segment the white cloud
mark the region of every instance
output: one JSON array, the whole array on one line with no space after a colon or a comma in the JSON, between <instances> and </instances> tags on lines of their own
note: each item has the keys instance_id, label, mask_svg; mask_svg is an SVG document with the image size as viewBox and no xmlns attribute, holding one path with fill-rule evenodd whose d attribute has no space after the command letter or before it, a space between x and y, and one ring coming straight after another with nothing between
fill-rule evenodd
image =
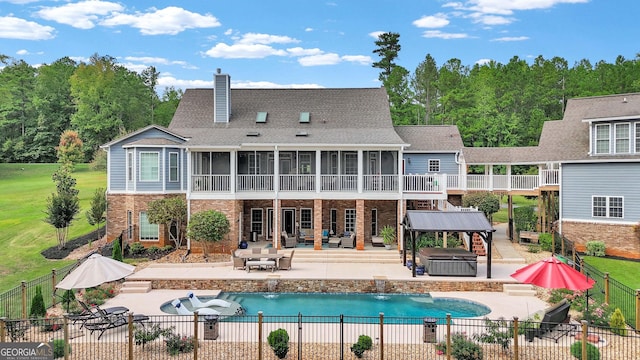
<instances>
[{"instance_id":1,"label":"white cloud","mask_svg":"<svg viewBox=\"0 0 640 360\"><path fill-rule=\"evenodd\" d=\"M494 14L509 15L516 11L536 10L541 9L547 9L559 4L569 4L586 3L590 0L512 0L508 1L500 0L472 0L468 2L472 4L470 8L472 10L488 14Z\"/></svg>"},{"instance_id":2,"label":"white cloud","mask_svg":"<svg viewBox=\"0 0 640 360\"><path fill-rule=\"evenodd\" d=\"M386 32L382 31L376 31L374 32L370 32L368 35L373 38L377 40L379 39L379 36Z\"/></svg>"},{"instance_id":3,"label":"white cloud","mask_svg":"<svg viewBox=\"0 0 640 360\"><path fill-rule=\"evenodd\" d=\"M492 15L488 15L480 13L475 13L470 15L471 18L473 18L475 23L479 23L492 26L497 25L507 25L515 21L513 18L502 16Z\"/></svg>"},{"instance_id":4,"label":"white cloud","mask_svg":"<svg viewBox=\"0 0 640 360\"><path fill-rule=\"evenodd\" d=\"M197 67L188 63L189 62L178 60L169 60L165 58L157 57L139 57L127 56L124 60L135 62L140 62L144 64L149 64L172 65L177 65L187 69L197 69Z\"/></svg>"},{"instance_id":5,"label":"white cloud","mask_svg":"<svg viewBox=\"0 0 640 360\"><path fill-rule=\"evenodd\" d=\"M106 26L112 26L127 25L139 29L142 35L175 35L188 29L197 28L211 28L221 26L220 22L213 16L209 14L203 15L191 12L182 8L171 6L163 9L158 9L152 8L150 12L133 14L117 13L108 18L101 21L100 24Z\"/></svg>"},{"instance_id":6,"label":"white cloud","mask_svg":"<svg viewBox=\"0 0 640 360\"><path fill-rule=\"evenodd\" d=\"M317 48L307 49L299 47L294 47L296 48L288 48L287 51L291 56L307 56L318 55L323 53L323 51Z\"/></svg>"},{"instance_id":7,"label":"white cloud","mask_svg":"<svg viewBox=\"0 0 640 360\"><path fill-rule=\"evenodd\" d=\"M323 86L316 84L279 84L271 82L265 81L232 81L231 87L234 88L323 88Z\"/></svg>"},{"instance_id":8,"label":"white cloud","mask_svg":"<svg viewBox=\"0 0 640 360\"><path fill-rule=\"evenodd\" d=\"M263 58L269 56L286 56L287 52L284 50L279 50L267 45L259 44L238 44L228 45L224 43L219 43L204 53L204 54L210 57L217 58Z\"/></svg>"},{"instance_id":9,"label":"white cloud","mask_svg":"<svg viewBox=\"0 0 640 360\"><path fill-rule=\"evenodd\" d=\"M476 64L480 65L484 65L489 63L493 60L491 59L480 59L476 61Z\"/></svg>"},{"instance_id":10,"label":"white cloud","mask_svg":"<svg viewBox=\"0 0 640 360\"><path fill-rule=\"evenodd\" d=\"M507 42L524 41L529 39L529 37L525 36L521 36L517 37L503 37L490 40L492 41L503 42Z\"/></svg>"},{"instance_id":11,"label":"white cloud","mask_svg":"<svg viewBox=\"0 0 640 360\"><path fill-rule=\"evenodd\" d=\"M70 58L78 63L88 63L90 62L90 58L81 56L70 56Z\"/></svg>"},{"instance_id":12,"label":"white cloud","mask_svg":"<svg viewBox=\"0 0 640 360\"><path fill-rule=\"evenodd\" d=\"M353 62L358 63L362 65L368 65L372 64L373 60L370 56L358 55L346 55L341 57L343 60L349 62Z\"/></svg>"},{"instance_id":13,"label":"white cloud","mask_svg":"<svg viewBox=\"0 0 640 360\"><path fill-rule=\"evenodd\" d=\"M213 80L187 80L177 79L171 76L162 76L158 77L157 88L173 87L182 89L191 88L212 88L214 84L213 85Z\"/></svg>"},{"instance_id":14,"label":"white cloud","mask_svg":"<svg viewBox=\"0 0 640 360\"><path fill-rule=\"evenodd\" d=\"M45 7L35 13L36 15L44 19L49 20L68 25L76 28L85 29L90 29L95 27L95 22L99 20L99 16L105 16L118 11L122 11L124 7L119 4L110 2L90 0L74 3L70 3L57 7Z\"/></svg>"},{"instance_id":15,"label":"white cloud","mask_svg":"<svg viewBox=\"0 0 640 360\"><path fill-rule=\"evenodd\" d=\"M296 39L285 36L273 35L258 33L247 33L242 36L237 42L239 44L272 44L276 43L280 44L293 43L299 43L300 41Z\"/></svg>"},{"instance_id":16,"label":"white cloud","mask_svg":"<svg viewBox=\"0 0 640 360\"><path fill-rule=\"evenodd\" d=\"M0 0L0 2L6 2L16 4L25 4L33 2L39 1L41 0Z\"/></svg>"},{"instance_id":17,"label":"white cloud","mask_svg":"<svg viewBox=\"0 0 640 360\"><path fill-rule=\"evenodd\" d=\"M445 14L439 13L434 15L428 16L424 16L417 20L413 21L413 25L419 28L439 28L447 26L450 22Z\"/></svg>"},{"instance_id":18,"label":"white cloud","mask_svg":"<svg viewBox=\"0 0 640 360\"><path fill-rule=\"evenodd\" d=\"M314 29L310 27L308 27L303 30L306 32L310 32L314 31Z\"/></svg>"},{"instance_id":19,"label":"white cloud","mask_svg":"<svg viewBox=\"0 0 640 360\"><path fill-rule=\"evenodd\" d=\"M41 25L35 22L29 21L11 16L7 16L3 17L0 17L0 38L26 40L43 40L55 38L54 33L55 29L53 27Z\"/></svg>"},{"instance_id":20,"label":"white cloud","mask_svg":"<svg viewBox=\"0 0 640 360\"><path fill-rule=\"evenodd\" d=\"M446 39L446 40L450 39L454 39L469 38L468 34L462 33L447 33L437 30L428 30L430 31L425 31L422 36L426 38L435 38Z\"/></svg>"},{"instance_id":21,"label":"white cloud","mask_svg":"<svg viewBox=\"0 0 640 360\"><path fill-rule=\"evenodd\" d=\"M308 56L299 58L298 61L299 64L306 67L309 66L334 65L340 63L342 59L338 54L332 53L327 53L323 54Z\"/></svg>"}]
</instances>

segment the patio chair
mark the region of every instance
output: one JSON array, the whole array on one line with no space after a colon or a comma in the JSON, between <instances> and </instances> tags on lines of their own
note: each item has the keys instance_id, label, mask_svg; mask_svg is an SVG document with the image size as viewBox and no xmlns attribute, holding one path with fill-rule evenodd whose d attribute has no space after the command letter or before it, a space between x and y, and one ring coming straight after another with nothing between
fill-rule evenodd
<instances>
[{"instance_id":1,"label":"patio chair","mask_svg":"<svg viewBox=\"0 0 640 360\"><path fill-rule=\"evenodd\" d=\"M109 315L120 315L129 312L129 308L122 306L118 306L110 307L102 309L97 305L91 306L87 305L84 301L77 300L83 310L81 313L77 314L68 315L68 319L74 323L81 322L81 329L85 324L88 321L100 319L101 315L101 311Z\"/></svg>"},{"instance_id":2,"label":"patio chair","mask_svg":"<svg viewBox=\"0 0 640 360\"><path fill-rule=\"evenodd\" d=\"M323 229L322 232L322 243L328 243L329 241L329 234L330 234L328 229Z\"/></svg>"},{"instance_id":3,"label":"patio chair","mask_svg":"<svg viewBox=\"0 0 640 360\"><path fill-rule=\"evenodd\" d=\"M128 316L126 313L109 315L102 309L98 309L97 313L99 314L96 320L85 322L84 327L92 334L95 332L99 332L97 339L99 340L106 330L117 328L128 325ZM150 319L147 315L137 314L133 316L133 323L144 326L144 323Z\"/></svg>"},{"instance_id":4,"label":"patio chair","mask_svg":"<svg viewBox=\"0 0 640 360\"><path fill-rule=\"evenodd\" d=\"M343 238L342 243L342 247L345 248L355 248L356 240L356 234L354 233L352 233L348 236L350 237Z\"/></svg>"},{"instance_id":5,"label":"patio chair","mask_svg":"<svg viewBox=\"0 0 640 360\"><path fill-rule=\"evenodd\" d=\"M233 265L233 269L239 269L237 268L244 269L245 267L245 259L241 258L237 256L234 250L232 250L231 253Z\"/></svg>"},{"instance_id":6,"label":"patio chair","mask_svg":"<svg viewBox=\"0 0 640 360\"><path fill-rule=\"evenodd\" d=\"M261 254L262 252L262 248L258 247L255 247L251 248L251 253L254 254ZM261 259L259 258L250 258L249 261L258 261Z\"/></svg>"},{"instance_id":7,"label":"patio chair","mask_svg":"<svg viewBox=\"0 0 640 360\"><path fill-rule=\"evenodd\" d=\"M570 315L569 317L570 304L565 298L562 301L548 308L544 312L543 317L539 327L537 330L537 337L553 339L557 343L559 338L575 330L575 327L569 323Z\"/></svg>"},{"instance_id":8,"label":"patio chair","mask_svg":"<svg viewBox=\"0 0 640 360\"><path fill-rule=\"evenodd\" d=\"M279 269L284 270L290 270L291 268L291 264L292 260L295 250L291 250L291 255L287 257L287 256L284 257L279 260Z\"/></svg>"},{"instance_id":9,"label":"patio chair","mask_svg":"<svg viewBox=\"0 0 640 360\"><path fill-rule=\"evenodd\" d=\"M297 245L297 239L293 236L289 236L284 230L281 235L281 242L285 248L295 248Z\"/></svg>"}]
</instances>

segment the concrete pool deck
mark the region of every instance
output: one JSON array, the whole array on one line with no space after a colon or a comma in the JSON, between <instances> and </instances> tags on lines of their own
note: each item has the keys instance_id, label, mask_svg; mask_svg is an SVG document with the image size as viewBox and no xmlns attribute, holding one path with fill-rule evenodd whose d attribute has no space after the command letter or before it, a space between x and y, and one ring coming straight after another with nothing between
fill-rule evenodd
<instances>
[{"instance_id":1,"label":"concrete pool deck","mask_svg":"<svg viewBox=\"0 0 640 360\"><path fill-rule=\"evenodd\" d=\"M243 270L234 269L230 263L208 263L156 264L140 270L128 277L126 281L146 280L165 280L170 279L186 281L204 279L241 280L264 280L274 277L292 280L301 279L346 280L371 280L381 276L387 280L428 282L433 281L477 282L488 281L510 283L517 283L510 275L519 268L526 265L505 235L505 228L497 225L494 237L494 247L502 259L492 261L492 279L486 279L487 263L482 261L478 263L478 273L476 277L418 276L414 278L411 271L401 264L399 259L397 264L365 262L352 263L338 262L310 262L294 261L291 270L267 271L253 271L249 273ZM533 296L512 296L502 292L486 292L466 291L448 292L430 291L433 297L448 297L472 300L482 303L493 310L488 316L493 319L503 317L509 319L515 316L523 319L546 307L547 303ZM107 302L104 306L126 306L135 313L143 313L149 315L165 315L160 310L161 305L176 298L185 297L190 289L186 288L177 290L154 289L147 293L122 293ZM221 291L214 289L193 291L199 296L216 295Z\"/></svg>"}]
</instances>

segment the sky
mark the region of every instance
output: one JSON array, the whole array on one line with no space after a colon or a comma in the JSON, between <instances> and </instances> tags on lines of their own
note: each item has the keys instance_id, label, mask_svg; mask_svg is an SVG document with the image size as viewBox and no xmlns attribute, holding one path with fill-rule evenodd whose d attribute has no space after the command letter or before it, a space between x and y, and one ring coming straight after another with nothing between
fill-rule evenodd
<instances>
[{"instance_id":1,"label":"sky","mask_svg":"<svg viewBox=\"0 0 640 360\"><path fill-rule=\"evenodd\" d=\"M119 64L138 72L152 65L160 72L158 91L170 86L181 89L211 87L216 68L231 76L233 88L347 88L380 87L379 70L371 66L379 57L373 53L377 36L385 31L399 33L401 49L395 62L412 72L430 53L438 67L454 57L469 66L491 60L505 64L515 56L530 62L539 55L547 59L558 56L567 60L570 67L580 60L615 62L617 55L633 60L640 51L640 28L637 17L640 13L640 0L470 0L466 1L434 0L193 0L84 1L68 0L0 0L0 54L23 60L34 66L51 63L65 56L86 63L92 54L115 57Z\"/></svg>"}]
</instances>

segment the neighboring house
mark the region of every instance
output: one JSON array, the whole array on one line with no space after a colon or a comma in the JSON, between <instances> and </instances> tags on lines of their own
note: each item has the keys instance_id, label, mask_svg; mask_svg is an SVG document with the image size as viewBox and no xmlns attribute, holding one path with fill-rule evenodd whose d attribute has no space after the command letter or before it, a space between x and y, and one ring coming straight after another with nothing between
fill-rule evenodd
<instances>
[{"instance_id":1,"label":"neighboring house","mask_svg":"<svg viewBox=\"0 0 640 360\"><path fill-rule=\"evenodd\" d=\"M147 203L170 195L185 197L190 214L208 209L224 212L232 225L224 246L236 247L241 239L269 240L279 247L280 233L296 234L302 231L314 237L315 248L320 249L323 228L337 233L356 232L356 249L363 249L385 224L397 227L407 209L443 209L460 204L461 196L470 191L492 191L507 194L539 195L560 192L560 231L581 246L588 240L606 240L609 254L620 248L628 256L640 257L639 242L632 234L632 227L640 218L640 165L640 94L570 100L563 120L545 122L539 146L522 148L464 148L456 126L392 126L386 91L382 88L352 89L230 89L230 76L218 72L214 77L214 89L190 89L185 92L169 128L150 126L103 145L108 154L107 235L109 242L123 233L128 241L139 241L148 246L169 244L168 229L148 222L146 217ZM513 165L534 165L539 169L536 175L512 175ZM484 166L484 173L468 174L469 165ZM495 164L506 170L494 175Z\"/></svg>"}]
</instances>

